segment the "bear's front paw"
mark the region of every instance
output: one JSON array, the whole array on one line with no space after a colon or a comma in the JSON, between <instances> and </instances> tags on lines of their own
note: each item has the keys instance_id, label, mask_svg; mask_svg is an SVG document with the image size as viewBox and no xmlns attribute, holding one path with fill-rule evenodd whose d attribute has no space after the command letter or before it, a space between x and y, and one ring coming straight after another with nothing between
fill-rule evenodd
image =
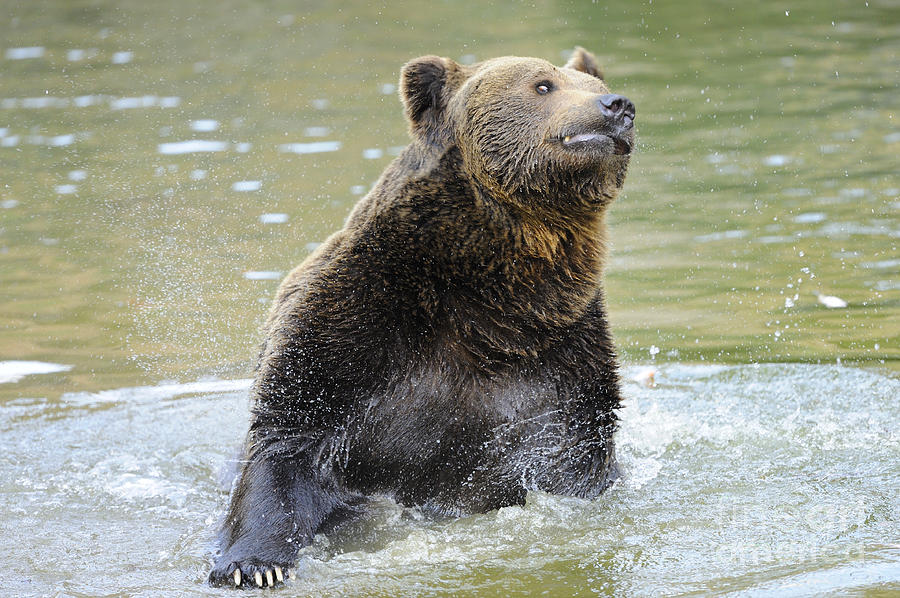
<instances>
[{"instance_id":1,"label":"bear's front paw","mask_svg":"<svg viewBox=\"0 0 900 598\"><path fill-rule=\"evenodd\" d=\"M256 562L247 561L224 563L214 567L209 576L209 584L216 586L228 586L249 588L254 587L271 587L284 583L285 577L294 580L295 576L294 570L286 566Z\"/></svg>"}]
</instances>

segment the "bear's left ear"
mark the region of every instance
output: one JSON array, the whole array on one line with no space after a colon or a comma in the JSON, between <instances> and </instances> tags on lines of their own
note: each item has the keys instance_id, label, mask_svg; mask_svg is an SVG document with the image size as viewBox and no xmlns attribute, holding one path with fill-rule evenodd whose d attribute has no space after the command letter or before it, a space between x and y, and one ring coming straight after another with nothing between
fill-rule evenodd
<instances>
[{"instance_id":1,"label":"bear's left ear","mask_svg":"<svg viewBox=\"0 0 900 598\"><path fill-rule=\"evenodd\" d=\"M423 56L409 62L402 67L400 81L400 94L412 131L434 139L444 127L442 125L442 115L453 92L466 77L462 66L449 59L436 56Z\"/></svg>"},{"instance_id":2,"label":"bear's left ear","mask_svg":"<svg viewBox=\"0 0 900 598\"><path fill-rule=\"evenodd\" d=\"M574 51L568 62L565 64L565 68L570 68L593 76L601 80L605 79L603 73L595 56L583 48L579 46Z\"/></svg>"}]
</instances>

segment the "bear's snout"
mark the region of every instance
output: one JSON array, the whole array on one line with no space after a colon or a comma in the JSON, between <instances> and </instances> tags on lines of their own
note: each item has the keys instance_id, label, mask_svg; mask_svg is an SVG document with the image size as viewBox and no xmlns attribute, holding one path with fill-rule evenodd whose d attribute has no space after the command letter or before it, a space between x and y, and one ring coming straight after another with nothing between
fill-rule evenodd
<instances>
[{"instance_id":1,"label":"bear's snout","mask_svg":"<svg viewBox=\"0 0 900 598\"><path fill-rule=\"evenodd\" d=\"M635 117L635 107L632 101L624 96L617 94L606 94L599 97L597 101L601 111L606 117L618 122L627 129L633 126L633 121Z\"/></svg>"}]
</instances>

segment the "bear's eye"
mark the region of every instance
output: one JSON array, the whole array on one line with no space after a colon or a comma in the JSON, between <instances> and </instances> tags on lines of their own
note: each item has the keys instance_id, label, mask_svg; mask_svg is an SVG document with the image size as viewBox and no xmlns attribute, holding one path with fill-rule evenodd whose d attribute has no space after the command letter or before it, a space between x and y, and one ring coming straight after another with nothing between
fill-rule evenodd
<instances>
[{"instance_id":1,"label":"bear's eye","mask_svg":"<svg viewBox=\"0 0 900 598\"><path fill-rule=\"evenodd\" d=\"M544 81L544 82L538 83L535 87L536 92L541 95L548 94L553 88L552 83Z\"/></svg>"}]
</instances>

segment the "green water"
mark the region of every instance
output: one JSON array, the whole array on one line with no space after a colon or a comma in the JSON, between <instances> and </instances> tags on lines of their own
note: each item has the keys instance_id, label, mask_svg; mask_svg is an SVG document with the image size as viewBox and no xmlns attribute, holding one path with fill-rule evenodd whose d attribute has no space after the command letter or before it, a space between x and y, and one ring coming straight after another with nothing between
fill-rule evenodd
<instances>
[{"instance_id":1,"label":"green water","mask_svg":"<svg viewBox=\"0 0 900 598\"><path fill-rule=\"evenodd\" d=\"M613 329L625 365L659 367L658 390L630 383L623 451L634 481L660 467L645 487L632 481L590 504L536 495L526 508L455 522L423 522L388 505L370 523L380 540L367 544L349 532L343 553L318 545L308 574L315 592L397 595L443 592L649 595L741 592L757 595L897 589L900 535L898 413L900 353L900 2L886 1L757 3L679 2L503 4L436 2L404 7L357 2L0 1L0 447L0 527L16 544L0 561L0 580L15 593L61 595L203 594L209 531L225 499L214 478L246 427L243 381L250 375L261 323L278 278L337 227L408 137L395 89L400 66L409 58L432 52L466 62L506 54L539 56L561 64L576 43L599 55L612 88L636 102L639 139L624 193L611 210L607 292ZM14 360L65 365L65 371L16 376ZM750 425L757 415L784 436L778 444L766 433L721 432ZM741 513L713 530L697 504ZM695 421L641 420L648 400L660 411ZM757 476L772 463L771 493L762 498ZM239 390L188 384L211 379L235 380ZM848 307L828 309L815 294L839 296ZM828 525L811 530L808 518L828 508ZM637 431L669 435L648 449ZM682 470L698 487L676 479Z\"/></svg>"}]
</instances>

